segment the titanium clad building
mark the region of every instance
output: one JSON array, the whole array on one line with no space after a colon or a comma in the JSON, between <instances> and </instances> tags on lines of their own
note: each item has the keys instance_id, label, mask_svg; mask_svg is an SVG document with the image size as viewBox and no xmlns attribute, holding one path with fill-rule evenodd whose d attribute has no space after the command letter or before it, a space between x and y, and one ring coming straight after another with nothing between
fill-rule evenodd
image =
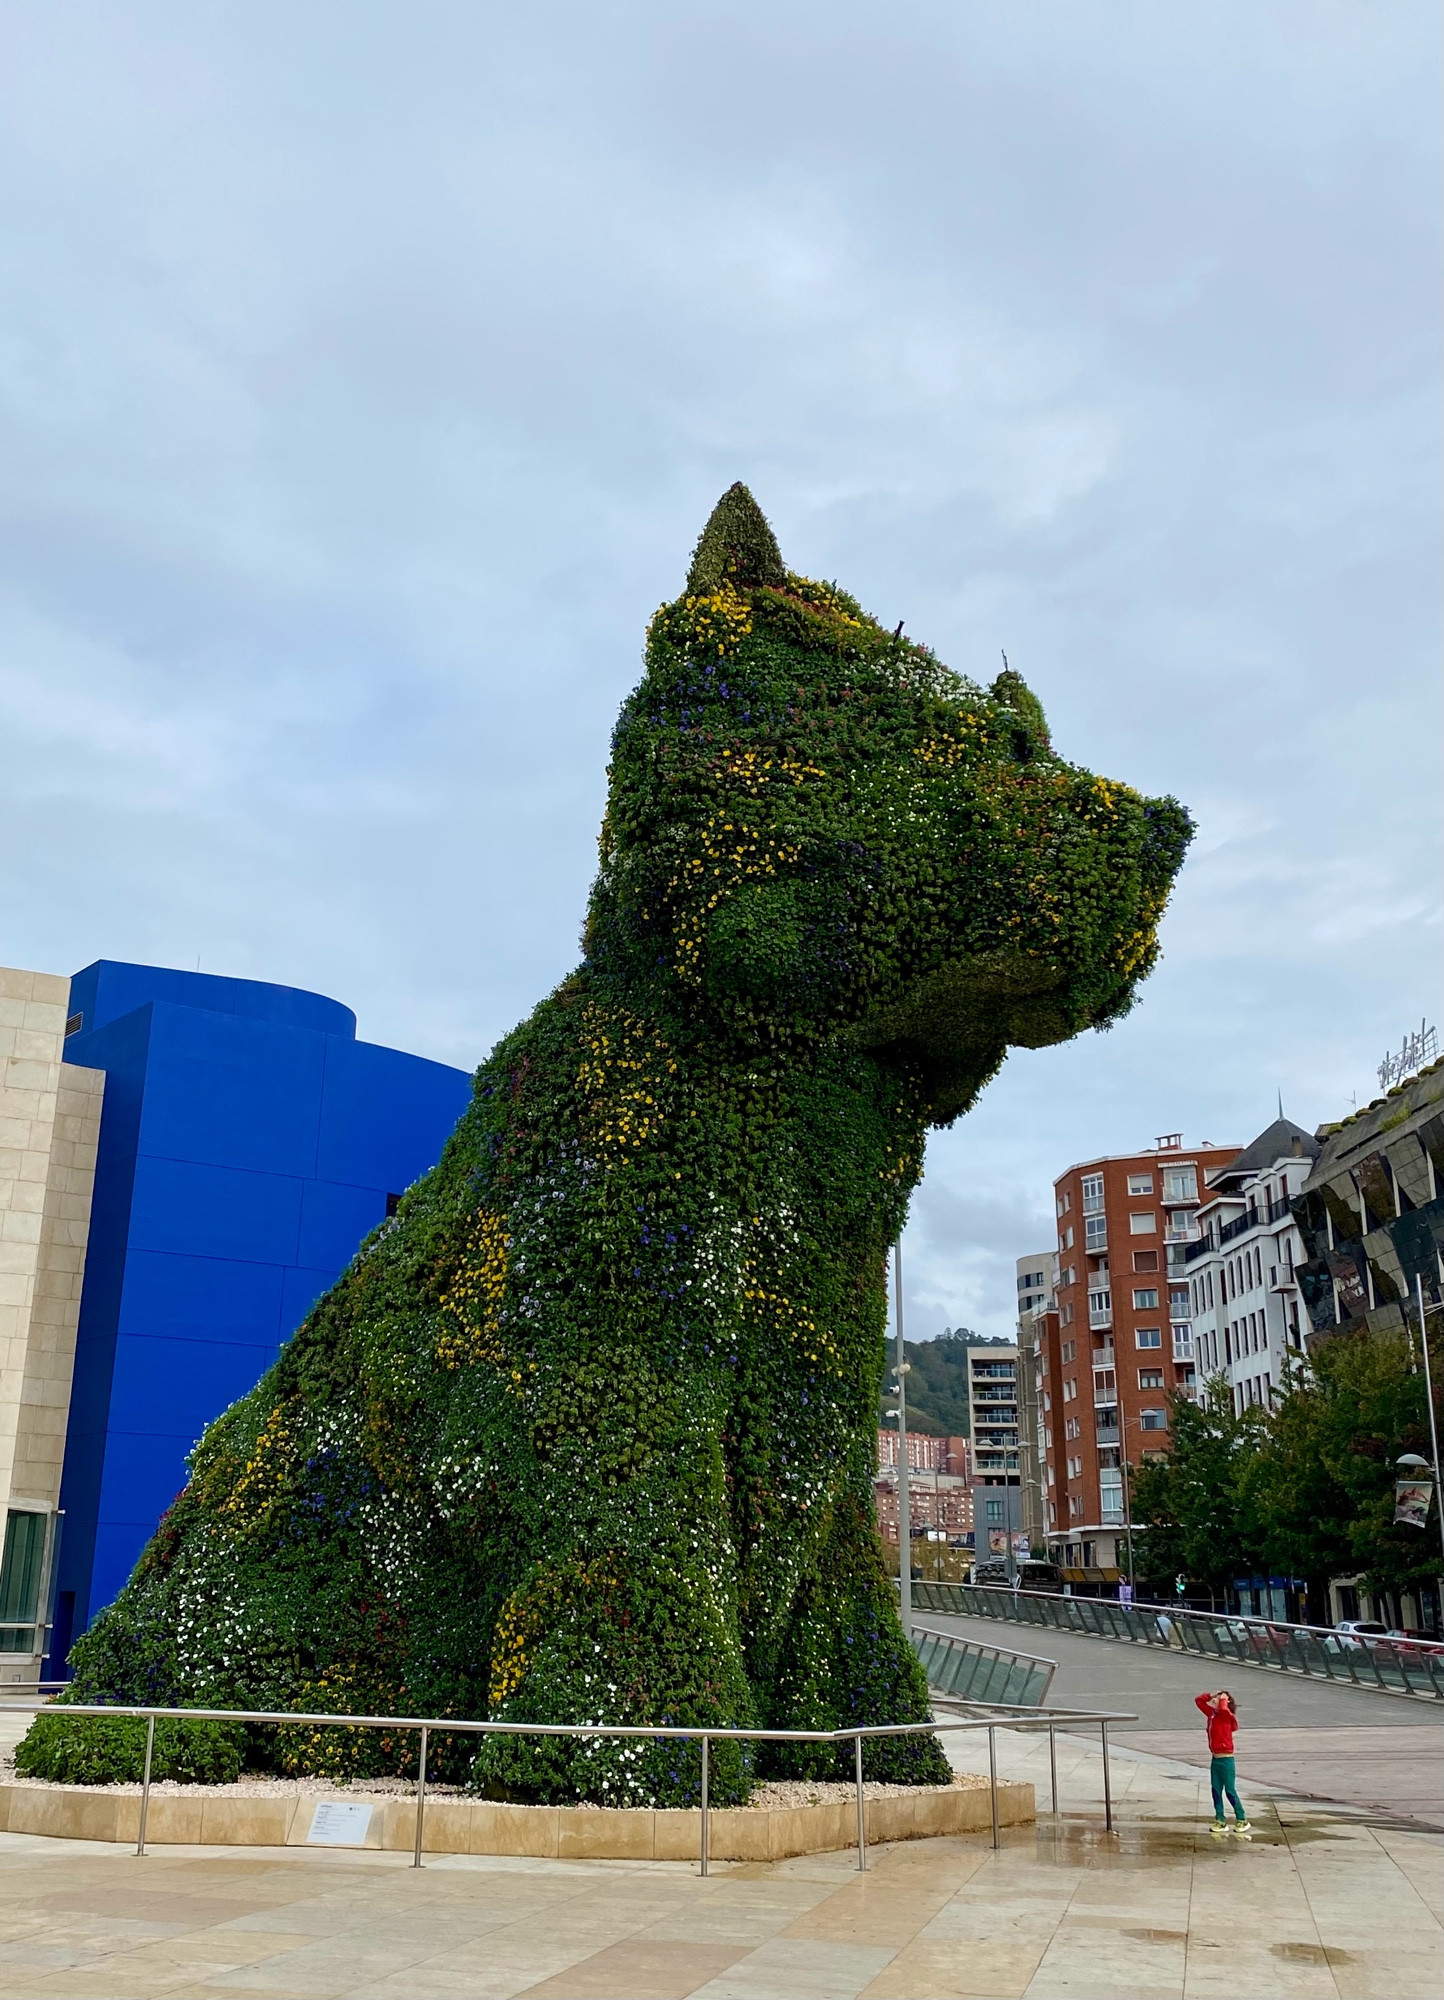
<instances>
[{"instance_id":1,"label":"titanium clad building","mask_svg":"<svg viewBox=\"0 0 1444 2000\"><path fill-rule=\"evenodd\" d=\"M142 1547L186 1479L186 1456L208 1422L253 1387L299 1322L410 1183L434 1164L470 1096L471 1078L459 1069L358 1040L352 1010L322 995L259 982L99 960L70 982L65 1061L105 1076L60 1503L64 1513L50 1670L58 1672L73 1639L126 1580Z\"/></svg>"}]
</instances>

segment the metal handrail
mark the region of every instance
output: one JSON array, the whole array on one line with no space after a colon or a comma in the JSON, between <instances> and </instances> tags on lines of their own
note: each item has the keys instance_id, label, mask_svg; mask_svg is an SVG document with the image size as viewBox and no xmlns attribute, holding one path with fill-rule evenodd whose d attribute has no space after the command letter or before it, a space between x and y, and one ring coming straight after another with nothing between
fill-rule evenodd
<instances>
[{"instance_id":1,"label":"metal handrail","mask_svg":"<svg viewBox=\"0 0 1444 2000\"><path fill-rule=\"evenodd\" d=\"M1396 1642L1370 1635L1355 1639L1329 1628L1301 1625L1244 1614L1200 1612L1166 1603L1125 1605L1114 1599L916 1580L913 1599L918 1609L1060 1630L1187 1652L1210 1660L1287 1672L1407 1698L1444 1700L1444 1643Z\"/></svg>"},{"instance_id":2,"label":"metal handrail","mask_svg":"<svg viewBox=\"0 0 1444 2000\"><path fill-rule=\"evenodd\" d=\"M147 1722L140 1814L136 1855L144 1856L156 1720L173 1720L405 1730L419 1733L417 1807L413 1867L421 1867L429 1737L432 1729L459 1734L636 1738L699 1740L701 1747L700 1874L709 1873L709 1786L710 1746L715 1741L853 1742L857 1816L858 1869L867 1870L867 1853L862 1748L863 1740L927 1732L988 1729L992 1844L1000 1847L995 1734L997 1727L1049 1727L1051 1757L1054 1725L1060 1722L1097 1724L1101 1730L1106 1831L1113 1830L1108 1731L1109 1722L1138 1720L1134 1713L1075 1710L1045 1710L1008 1704L966 1703L971 1707L1004 1712L1005 1726L993 1719L943 1720L831 1730L779 1730L674 1726L524 1723L437 1717L375 1717L289 1711L255 1711L114 1704L56 1703L38 1701L0 1702L0 1713L49 1713L88 1718L127 1717ZM1053 1763L1053 1812L1057 1812L1056 1767Z\"/></svg>"}]
</instances>

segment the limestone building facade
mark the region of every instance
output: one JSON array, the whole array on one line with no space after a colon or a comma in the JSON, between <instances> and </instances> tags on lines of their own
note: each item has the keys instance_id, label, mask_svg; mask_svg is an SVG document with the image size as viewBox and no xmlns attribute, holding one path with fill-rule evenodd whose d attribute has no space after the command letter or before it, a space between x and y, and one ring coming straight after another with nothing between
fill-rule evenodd
<instances>
[{"instance_id":1,"label":"limestone building facade","mask_svg":"<svg viewBox=\"0 0 1444 2000\"><path fill-rule=\"evenodd\" d=\"M70 982L66 977L0 967L0 1519L5 1525L0 1563L0 1684L34 1682L46 1645L60 1524L58 1507L104 1086L103 1072L63 1061Z\"/></svg>"}]
</instances>

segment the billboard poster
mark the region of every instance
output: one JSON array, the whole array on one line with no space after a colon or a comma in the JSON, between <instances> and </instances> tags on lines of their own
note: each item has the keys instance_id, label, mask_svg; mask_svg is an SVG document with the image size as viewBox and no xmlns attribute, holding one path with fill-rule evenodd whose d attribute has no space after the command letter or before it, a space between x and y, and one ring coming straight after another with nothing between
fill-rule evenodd
<instances>
[{"instance_id":1,"label":"billboard poster","mask_svg":"<svg viewBox=\"0 0 1444 2000\"><path fill-rule=\"evenodd\" d=\"M1394 1523L1423 1528L1426 1524L1433 1491L1433 1481L1425 1479L1399 1479L1396 1483L1396 1498L1393 1519Z\"/></svg>"}]
</instances>

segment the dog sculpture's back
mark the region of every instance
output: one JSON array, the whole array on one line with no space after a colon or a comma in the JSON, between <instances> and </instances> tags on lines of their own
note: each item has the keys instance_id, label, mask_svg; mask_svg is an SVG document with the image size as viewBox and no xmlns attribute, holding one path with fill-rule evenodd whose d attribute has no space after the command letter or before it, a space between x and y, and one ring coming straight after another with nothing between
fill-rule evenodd
<instances>
[{"instance_id":1,"label":"dog sculpture's back","mask_svg":"<svg viewBox=\"0 0 1444 2000\"><path fill-rule=\"evenodd\" d=\"M1062 763L1029 690L1007 672L984 694L834 589L789 573L753 500L734 486L703 531L684 595L652 620L644 680L621 714L582 966L486 1062L446 1155L366 1244L254 1392L211 1426L194 1453L192 1475L120 1597L76 1647L77 1693L244 1707L537 1720L819 1727L925 1718L927 1689L904 1643L874 1524L871 1485L885 1324L884 1263L921 1168L925 1130L964 1111L1012 1045L1051 1043L1122 1014L1156 953L1155 927L1189 835L1185 812ZM453 1770L516 1796L674 1802L696 1795L695 1748L491 1737L473 1766L465 1738L445 1749ZM287 1768L359 1767L415 1754L406 1742L296 1731L278 1747ZM872 1773L924 1782L946 1773L930 1737L874 1743ZM763 1752L761 1767L827 1775L833 1752ZM744 1795L755 1764L734 1754L716 1769L718 1797Z\"/></svg>"}]
</instances>

